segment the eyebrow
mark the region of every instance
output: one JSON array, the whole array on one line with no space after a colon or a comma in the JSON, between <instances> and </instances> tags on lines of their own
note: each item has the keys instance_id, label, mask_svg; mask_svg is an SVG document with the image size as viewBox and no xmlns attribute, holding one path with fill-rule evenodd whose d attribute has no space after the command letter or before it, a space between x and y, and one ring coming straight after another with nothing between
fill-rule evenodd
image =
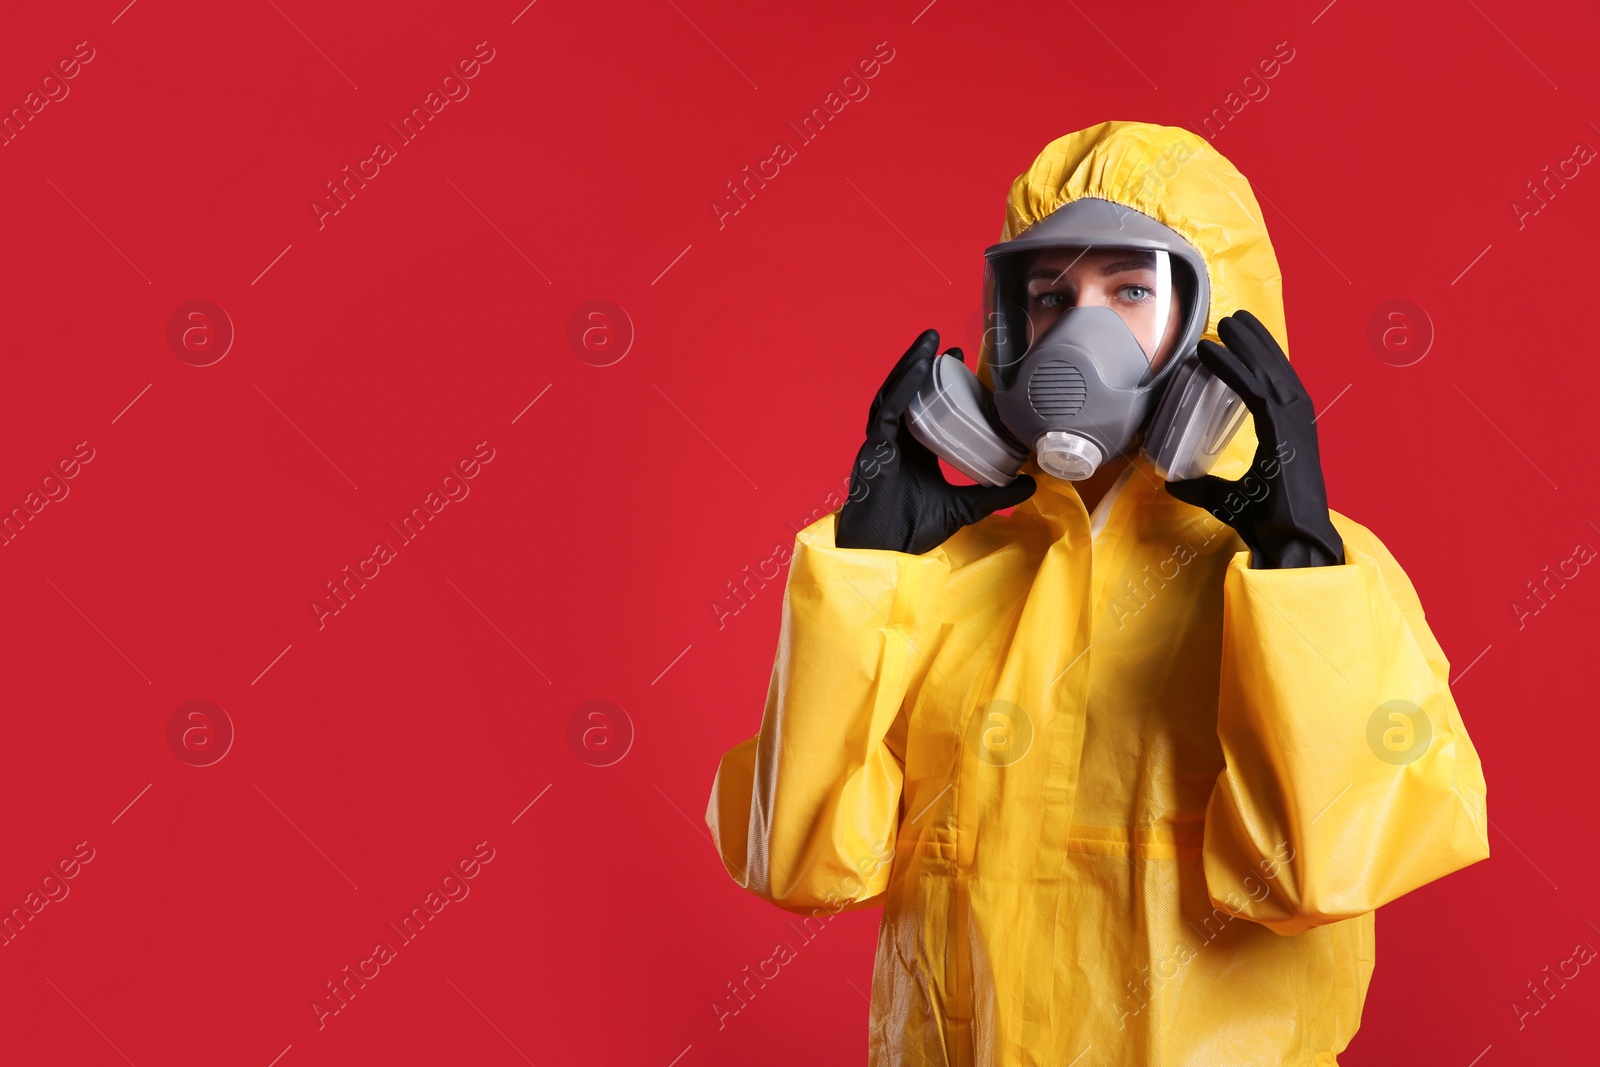
<instances>
[{"instance_id":1,"label":"eyebrow","mask_svg":"<svg viewBox=\"0 0 1600 1067\"><path fill-rule=\"evenodd\" d=\"M1106 264L1099 269L1102 276L1110 276L1131 271L1154 269L1153 253L1139 253L1143 258L1117 260ZM1035 267L1027 276L1026 281L1041 279L1058 280L1070 267L1070 263L1068 268L1057 270L1046 267Z\"/></svg>"}]
</instances>

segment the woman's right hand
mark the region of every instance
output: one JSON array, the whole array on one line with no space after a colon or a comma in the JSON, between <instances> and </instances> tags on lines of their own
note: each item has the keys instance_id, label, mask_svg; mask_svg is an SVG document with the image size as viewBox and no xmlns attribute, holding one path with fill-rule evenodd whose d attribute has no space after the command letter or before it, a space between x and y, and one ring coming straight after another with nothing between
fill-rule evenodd
<instances>
[{"instance_id":1,"label":"woman's right hand","mask_svg":"<svg viewBox=\"0 0 1600 1067\"><path fill-rule=\"evenodd\" d=\"M877 549L922 554L943 543L960 528L1030 498L1036 488L1035 480L1024 474L1006 486L953 486L944 478L936 455L912 435L905 414L916 394L930 378L939 343L938 332L929 329L921 334L892 369L871 405L864 441L852 470L850 494L839 515L836 547ZM963 359L960 349L951 348L947 354Z\"/></svg>"}]
</instances>

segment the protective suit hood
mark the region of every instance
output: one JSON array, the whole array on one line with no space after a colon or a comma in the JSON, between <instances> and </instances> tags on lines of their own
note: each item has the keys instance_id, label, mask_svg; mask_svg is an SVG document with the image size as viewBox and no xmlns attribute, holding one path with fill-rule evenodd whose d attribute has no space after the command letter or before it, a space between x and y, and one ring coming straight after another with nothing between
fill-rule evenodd
<instances>
[{"instance_id":1,"label":"protective suit hood","mask_svg":"<svg viewBox=\"0 0 1600 1067\"><path fill-rule=\"evenodd\" d=\"M1064 205L1087 197L1109 201L1150 216L1185 237L1202 255L1209 278L1210 296L1202 337L1217 341L1217 322L1241 308L1256 315L1288 353L1279 267L1257 202L1246 178L1205 140L1181 128L1129 121L1109 121L1053 140L1011 185L1001 241L1016 239ZM1259 444L1252 421L1248 416L1211 473L1227 480L1244 475ZM985 386L994 387L990 364L994 356L986 334L975 371ZM1030 460L1024 470L1058 493L1075 492L1067 482L1051 477ZM1133 460L1153 486L1158 477L1142 455Z\"/></svg>"}]
</instances>

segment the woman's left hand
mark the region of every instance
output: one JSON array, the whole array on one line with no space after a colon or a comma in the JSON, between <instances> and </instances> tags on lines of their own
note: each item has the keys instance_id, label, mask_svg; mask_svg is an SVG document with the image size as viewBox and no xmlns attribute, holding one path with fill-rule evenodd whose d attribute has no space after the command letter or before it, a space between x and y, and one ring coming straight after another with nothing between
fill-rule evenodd
<instances>
[{"instance_id":1,"label":"woman's left hand","mask_svg":"<svg viewBox=\"0 0 1600 1067\"><path fill-rule=\"evenodd\" d=\"M1234 529L1251 550L1251 567L1276 569L1344 564L1344 545L1330 518L1316 435L1314 407L1301 381L1273 336L1251 313L1242 310L1222 319L1217 329L1223 345L1205 339L1198 343L1199 360L1241 398L1252 415L1259 445L1250 470L1241 479L1230 481L1211 476L1165 483L1170 496L1206 510Z\"/></svg>"}]
</instances>

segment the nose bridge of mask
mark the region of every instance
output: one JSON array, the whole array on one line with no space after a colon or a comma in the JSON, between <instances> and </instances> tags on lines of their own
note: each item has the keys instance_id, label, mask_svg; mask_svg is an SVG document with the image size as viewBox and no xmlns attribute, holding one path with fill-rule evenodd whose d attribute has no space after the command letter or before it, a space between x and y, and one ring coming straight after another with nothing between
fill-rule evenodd
<instances>
[{"instance_id":1,"label":"nose bridge of mask","mask_svg":"<svg viewBox=\"0 0 1600 1067\"><path fill-rule=\"evenodd\" d=\"M1109 388L1120 390L1135 389L1149 374L1149 359L1144 346L1124 318L1111 308L1096 303L1068 308L1042 333L1025 355L1024 363L1032 372L1026 383L1030 390L1039 388L1033 380L1042 368L1062 363L1071 364L1076 371Z\"/></svg>"}]
</instances>

